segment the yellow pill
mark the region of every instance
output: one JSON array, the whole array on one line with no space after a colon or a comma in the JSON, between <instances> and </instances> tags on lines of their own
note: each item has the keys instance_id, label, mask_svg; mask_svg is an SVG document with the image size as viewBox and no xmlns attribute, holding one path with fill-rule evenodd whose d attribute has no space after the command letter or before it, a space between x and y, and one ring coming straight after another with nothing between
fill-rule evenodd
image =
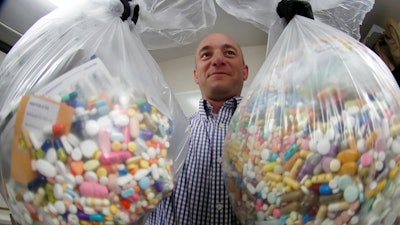
<instances>
[{"instance_id":1,"label":"yellow pill","mask_svg":"<svg viewBox=\"0 0 400 225\"><path fill-rule=\"evenodd\" d=\"M93 159L99 160L102 154L102 152L101 151L97 149L96 151L95 149L95 153L94 151L92 158L93 156Z\"/></svg>"},{"instance_id":2,"label":"yellow pill","mask_svg":"<svg viewBox=\"0 0 400 225\"><path fill-rule=\"evenodd\" d=\"M96 172L97 172L97 176L100 177L106 177L108 174L107 169L103 167L99 167Z\"/></svg>"},{"instance_id":3,"label":"yellow pill","mask_svg":"<svg viewBox=\"0 0 400 225\"><path fill-rule=\"evenodd\" d=\"M136 163L130 163L128 164L127 165L127 169L129 170L134 169L135 170L139 169L139 165Z\"/></svg>"},{"instance_id":4,"label":"yellow pill","mask_svg":"<svg viewBox=\"0 0 400 225\"><path fill-rule=\"evenodd\" d=\"M161 156L165 158L166 156L167 158L167 150L165 149L161 149Z\"/></svg>"},{"instance_id":5,"label":"yellow pill","mask_svg":"<svg viewBox=\"0 0 400 225\"><path fill-rule=\"evenodd\" d=\"M281 175L270 172L267 172L265 176L266 176L267 180L271 180L277 182L278 182L282 181L282 177Z\"/></svg>"},{"instance_id":6,"label":"yellow pill","mask_svg":"<svg viewBox=\"0 0 400 225\"><path fill-rule=\"evenodd\" d=\"M115 215L119 212L117 211L119 211L117 206L113 204L111 205L110 205L109 209L112 214Z\"/></svg>"},{"instance_id":7,"label":"yellow pill","mask_svg":"<svg viewBox=\"0 0 400 225\"><path fill-rule=\"evenodd\" d=\"M389 177L391 180L395 179L396 176L400 170L400 167L397 165L389 171Z\"/></svg>"},{"instance_id":8,"label":"yellow pill","mask_svg":"<svg viewBox=\"0 0 400 225\"><path fill-rule=\"evenodd\" d=\"M333 179L333 175L330 173L325 173L317 175L316 175L311 178L312 183L326 183Z\"/></svg>"},{"instance_id":9,"label":"yellow pill","mask_svg":"<svg viewBox=\"0 0 400 225\"><path fill-rule=\"evenodd\" d=\"M134 152L137 148L137 146L135 142L129 142L127 146L127 149L132 152Z\"/></svg>"},{"instance_id":10,"label":"yellow pill","mask_svg":"<svg viewBox=\"0 0 400 225\"><path fill-rule=\"evenodd\" d=\"M299 184L301 183L296 180L292 178L286 176L286 177L283 178L283 182L291 187L295 190L299 190L301 185Z\"/></svg>"},{"instance_id":11,"label":"yellow pill","mask_svg":"<svg viewBox=\"0 0 400 225\"><path fill-rule=\"evenodd\" d=\"M300 168L303 164L303 159L299 158L298 158L294 164L291 170L290 169L289 177L294 178L297 174L299 172Z\"/></svg>"},{"instance_id":12,"label":"yellow pill","mask_svg":"<svg viewBox=\"0 0 400 225\"><path fill-rule=\"evenodd\" d=\"M98 160L94 159L93 160L89 160L85 162L83 166L84 170L88 171L92 171L98 168L100 164L100 162Z\"/></svg>"},{"instance_id":13,"label":"yellow pill","mask_svg":"<svg viewBox=\"0 0 400 225\"><path fill-rule=\"evenodd\" d=\"M121 142L117 141L113 141L111 146L112 150L117 151L121 150L122 146Z\"/></svg>"},{"instance_id":14,"label":"yellow pill","mask_svg":"<svg viewBox=\"0 0 400 225\"><path fill-rule=\"evenodd\" d=\"M275 162L271 162L266 164L265 164L262 169L264 172L265 173L273 171L275 166L277 163Z\"/></svg>"},{"instance_id":15,"label":"yellow pill","mask_svg":"<svg viewBox=\"0 0 400 225\"><path fill-rule=\"evenodd\" d=\"M136 110L131 108L132 109L127 110L129 111L127 112L130 117L135 116L137 112Z\"/></svg>"},{"instance_id":16,"label":"yellow pill","mask_svg":"<svg viewBox=\"0 0 400 225\"><path fill-rule=\"evenodd\" d=\"M140 156L134 156L132 157L131 157L126 160L126 164L137 163L143 158Z\"/></svg>"},{"instance_id":17,"label":"yellow pill","mask_svg":"<svg viewBox=\"0 0 400 225\"><path fill-rule=\"evenodd\" d=\"M382 191L385 187L387 183L387 181L388 180L384 179L380 181L377 185L375 189L367 188L367 190L365 192L365 196L367 199L371 198L375 196Z\"/></svg>"},{"instance_id":18,"label":"yellow pill","mask_svg":"<svg viewBox=\"0 0 400 225\"><path fill-rule=\"evenodd\" d=\"M149 166L149 162L146 160L140 160L139 164L140 168L148 168Z\"/></svg>"}]
</instances>

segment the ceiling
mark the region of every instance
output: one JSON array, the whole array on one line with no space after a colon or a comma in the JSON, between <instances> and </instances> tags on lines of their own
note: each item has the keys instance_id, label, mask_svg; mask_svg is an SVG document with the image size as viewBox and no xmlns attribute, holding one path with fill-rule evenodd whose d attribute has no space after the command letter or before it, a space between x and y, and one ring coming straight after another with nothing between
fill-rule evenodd
<instances>
[{"instance_id":1,"label":"ceiling","mask_svg":"<svg viewBox=\"0 0 400 225\"><path fill-rule=\"evenodd\" d=\"M25 32L37 21L43 16L57 8L55 5L47 0L0 0L0 38L2 51L14 45ZM267 34L252 25L248 23L237 20L236 18L228 14L216 4L215 4L217 15L215 26L213 27L212 31L224 32L233 37L241 46L266 45L267 41ZM157 62L161 62L189 55L192 55L196 45L196 43L192 43L184 46L158 50L151 50L150 52Z\"/></svg>"}]
</instances>

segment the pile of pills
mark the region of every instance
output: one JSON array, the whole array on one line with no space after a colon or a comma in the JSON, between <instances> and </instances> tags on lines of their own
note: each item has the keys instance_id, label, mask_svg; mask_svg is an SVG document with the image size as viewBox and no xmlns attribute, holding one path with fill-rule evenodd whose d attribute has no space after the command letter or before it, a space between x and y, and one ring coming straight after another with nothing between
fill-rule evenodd
<instances>
[{"instance_id":1,"label":"pile of pills","mask_svg":"<svg viewBox=\"0 0 400 225\"><path fill-rule=\"evenodd\" d=\"M337 225L352 224L373 225L378 224L391 225L400 223L400 174L400 117L398 103L394 100L398 90L372 88L366 89L347 89L340 85L332 83L316 83L305 96L300 83L294 88L281 89L266 88L262 84L241 102L232 119L224 145L224 169L230 198L237 215L244 224L276 224ZM302 74L290 74L295 77Z\"/></svg>"},{"instance_id":2,"label":"pile of pills","mask_svg":"<svg viewBox=\"0 0 400 225\"><path fill-rule=\"evenodd\" d=\"M18 204L18 208L24 220L23 224L44 224L48 225L69 224L134 224L155 208L160 200L170 193L173 187L172 160L167 157L167 151L172 131L172 122L144 99L136 99L128 94L112 94L102 93L87 99L81 99L78 92L74 91L60 98L62 103L74 108L74 115L70 130L66 131L66 124L56 123L49 127L44 127L42 135L25 129L21 133L20 146L31 151L31 160L32 170L37 172L37 177L29 182L26 188L16 191L15 198ZM43 141L39 137L45 137Z\"/></svg>"}]
</instances>

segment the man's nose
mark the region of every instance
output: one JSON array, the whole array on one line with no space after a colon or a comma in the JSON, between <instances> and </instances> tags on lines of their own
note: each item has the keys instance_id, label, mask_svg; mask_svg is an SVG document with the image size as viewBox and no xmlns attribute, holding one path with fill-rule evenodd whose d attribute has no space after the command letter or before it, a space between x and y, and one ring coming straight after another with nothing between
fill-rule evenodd
<instances>
[{"instance_id":1,"label":"man's nose","mask_svg":"<svg viewBox=\"0 0 400 225\"><path fill-rule=\"evenodd\" d=\"M212 61L214 66L217 66L225 64L225 58L223 52L219 51L218 51L214 52L214 53Z\"/></svg>"}]
</instances>

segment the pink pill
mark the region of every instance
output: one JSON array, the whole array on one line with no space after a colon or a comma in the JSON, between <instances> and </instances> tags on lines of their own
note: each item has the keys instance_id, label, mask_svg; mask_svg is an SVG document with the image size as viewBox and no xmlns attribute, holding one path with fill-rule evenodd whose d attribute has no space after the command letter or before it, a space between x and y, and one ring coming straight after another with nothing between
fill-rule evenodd
<instances>
[{"instance_id":1,"label":"pink pill","mask_svg":"<svg viewBox=\"0 0 400 225\"><path fill-rule=\"evenodd\" d=\"M108 195L108 190L106 186L93 182L82 182L79 187L79 191L82 196L89 197L106 198Z\"/></svg>"},{"instance_id":2,"label":"pink pill","mask_svg":"<svg viewBox=\"0 0 400 225\"><path fill-rule=\"evenodd\" d=\"M367 152L368 153L363 153L360 158L360 162L363 167L367 167L371 165L373 159L372 155Z\"/></svg>"},{"instance_id":3,"label":"pink pill","mask_svg":"<svg viewBox=\"0 0 400 225\"><path fill-rule=\"evenodd\" d=\"M103 164L108 164L106 165L112 164L116 164L124 162L129 158L132 156L131 152L124 150L120 150L122 151L117 151L105 153L101 155L100 160Z\"/></svg>"}]
</instances>

